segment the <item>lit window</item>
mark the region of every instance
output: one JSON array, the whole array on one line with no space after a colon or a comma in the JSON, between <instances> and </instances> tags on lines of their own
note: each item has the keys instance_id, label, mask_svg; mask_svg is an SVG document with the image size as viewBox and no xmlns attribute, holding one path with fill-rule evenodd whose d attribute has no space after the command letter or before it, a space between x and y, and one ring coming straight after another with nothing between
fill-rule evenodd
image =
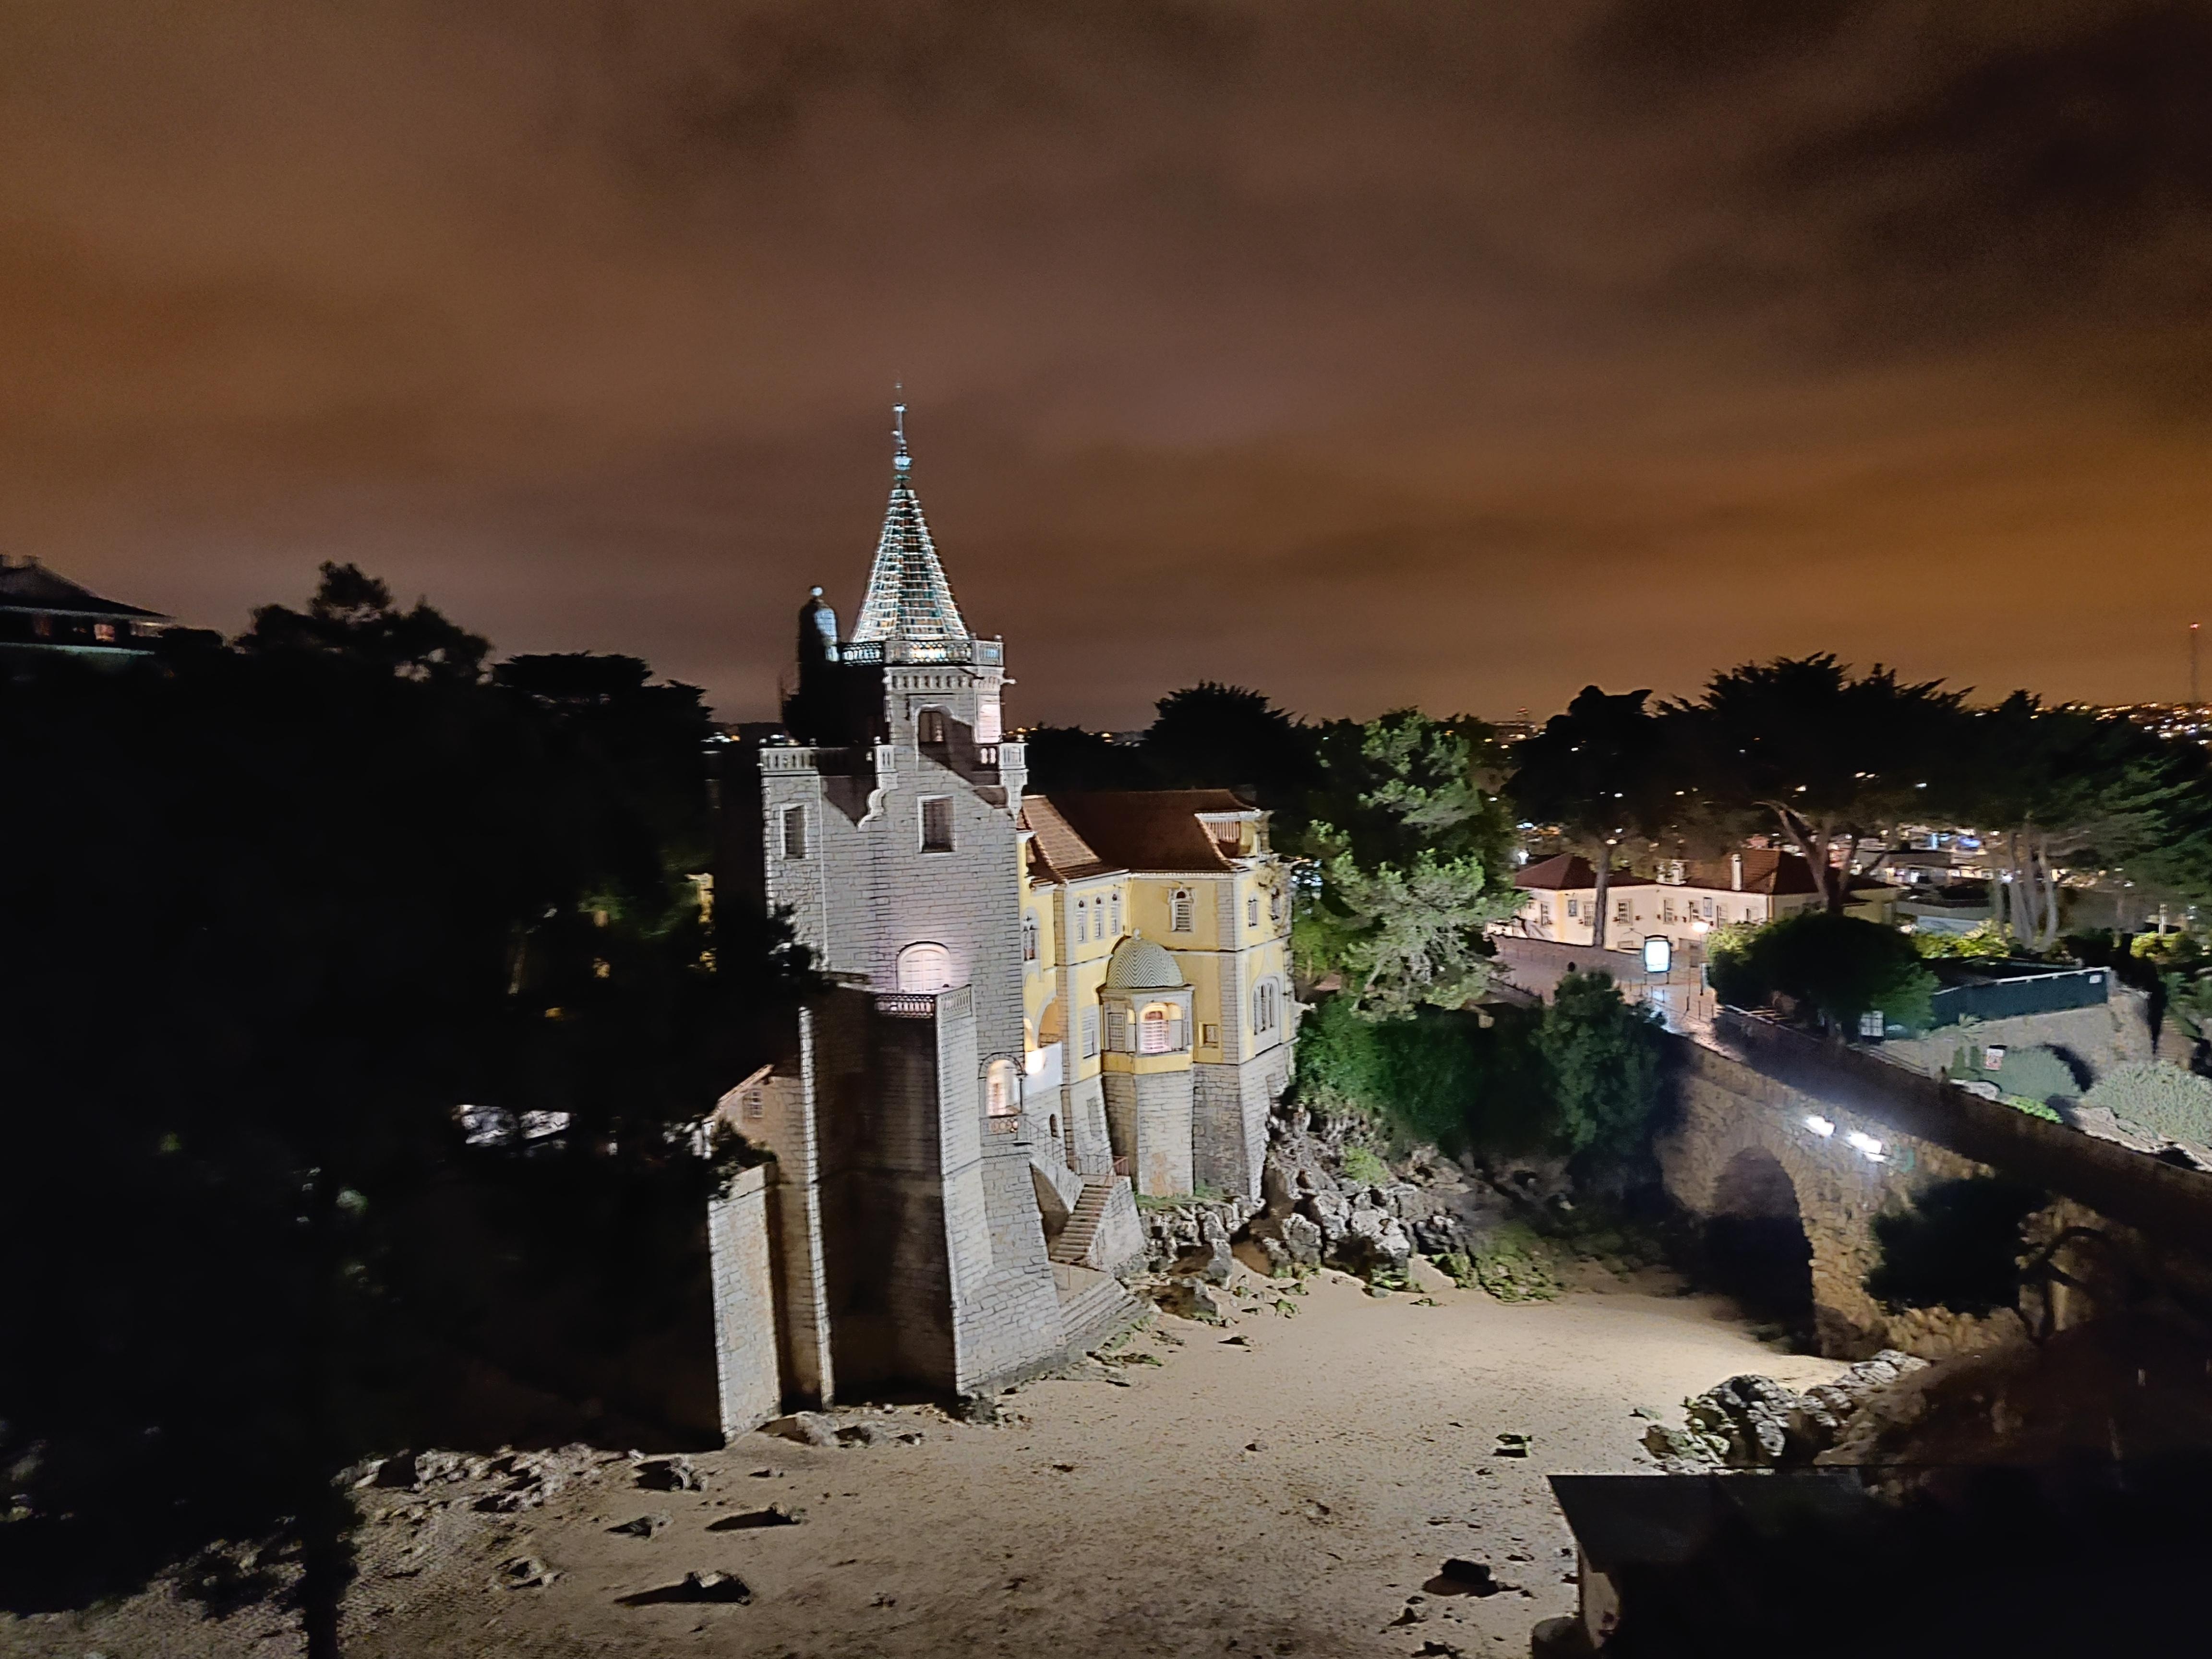
<instances>
[{"instance_id":1,"label":"lit window","mask_svg":"<svg viewBox=\"0 0 2212 1659\"><path fill-rule=\"evenodd\" d=\"M990 1060L986 1072L987 1112L993 1117L1006 1117L1018 1113L1021 1103L1021 1092L1018 1067L1012 1059L1001 1057Z\"/></svg>"},{"instance_id":2,"label":"lit window","mask_svg":"<svg viewBox=\"0 0 2212 1659\"><path fill-rule=\"evenodd\" d=\"M1155 1005L1143 1011L1139 1024L1138 1052L1144 1054L1164 1054L1171 1051L1169 1012L1164 1006Z\"/></svg>"},{"instance_id":3,"label":"lit window","mask_svg":"<svg viewBox=\"0 0 2212 1659\"><path fill-rule=\"evenodd\" d=\"M113 624L106 623L96 623L94 626L94 633L96 640L104 643L112 642L116 636L116 631Z\"/></svg>"},{"instance_id":4,"label":"lit window","mask_svg":"<svg viewBox=\"0 0 2212 1659\"><path fill-rule=\"evenodd\" d=\"M950 951L939 943L926 942L911 945L902 950L896 963L896 985L901 992L929 993L951 988L952 981Z\"/></svg>"},{"instance_id":5,"label":"lit window","mask_svg":"<svg viewBox=\"0 0 2212 1659\"><path fill-rule=\"evenodd\" d=\"M1194 932L1194 907L1192 892L1188 888L1179 888L1173 890L1170 900L1170 932L1187 933Z\"/></svg>"},{"instance_id":6,"label":"lit window","mask_svg":"<svg viewBox=\"0 0 2212 1659\"><path fill-rule=\"evenodd\" d=\"M924 798L921 803L921 849L925 852L950 852L954 848L952 800L950 797Z\"/></svg>"},{"instance_id":7,"label":"lit window","mask_svg":"<svg viewBox=\"0 0 2212 1659\"><path fill-rule=\"evenodd\" d=\"M1034 963L1038 958L1040 933L1037 918L1033 912L1024 912L1022 927L1023 961Z\"/></svg>"},{"instance_id":8,"label":"lit window","mask_svg":"<svg viewBox=\"0 0 2212 1659\"><path fill-rule=\"evenodd\" d=\"M783 856L789 860L804 860L807 855L807 836L805 808L801 805L789 805L781 810L781 839Z\"/></svg>"}]
</instances>

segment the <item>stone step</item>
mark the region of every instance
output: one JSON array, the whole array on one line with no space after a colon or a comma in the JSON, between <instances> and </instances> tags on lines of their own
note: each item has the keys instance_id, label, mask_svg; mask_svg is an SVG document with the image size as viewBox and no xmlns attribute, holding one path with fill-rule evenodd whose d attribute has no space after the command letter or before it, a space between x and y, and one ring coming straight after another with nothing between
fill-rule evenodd
<instances>
[{"instance_id":1,"label":"stone step","mask_svg":"<svg viewBox=\"0 0 2212 1659\"><path fill-rule=\"evenodd\" d=\"M1072 1265L1080 1263L1094 1240L1111 1192L1111 1182L1087 1182L1060 1234L1054 1240L1048 1255L1054 1262Z\"/></svg>"}]
</instances>

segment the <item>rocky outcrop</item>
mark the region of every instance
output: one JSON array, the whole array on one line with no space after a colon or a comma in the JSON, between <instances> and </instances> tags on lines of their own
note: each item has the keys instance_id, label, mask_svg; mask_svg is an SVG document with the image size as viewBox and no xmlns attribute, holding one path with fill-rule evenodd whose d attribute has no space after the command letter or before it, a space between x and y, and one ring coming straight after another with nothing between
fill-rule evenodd
<instances>
[{"instance_id":1,"label":"rocky outcrop","mask_svg":"<svg viewBox=\"0 0 2212 1659\"><path fill-rule=\"evenodd\" d=\"M1731 1377L1686 1402L1687 1426L1679 1429L1655 1424L1644 1435L1644 1446L1670 1474L1720 1468L1760 1468L1808 1464L1843 1439L1854 1419L1881 1391L1912 1372L1925 1369L1928 1362L1891 1349L1851 1367L1832 1381L1798 1393L1767 1376L1748 1374Z\"/></svg>"}]
</instances>

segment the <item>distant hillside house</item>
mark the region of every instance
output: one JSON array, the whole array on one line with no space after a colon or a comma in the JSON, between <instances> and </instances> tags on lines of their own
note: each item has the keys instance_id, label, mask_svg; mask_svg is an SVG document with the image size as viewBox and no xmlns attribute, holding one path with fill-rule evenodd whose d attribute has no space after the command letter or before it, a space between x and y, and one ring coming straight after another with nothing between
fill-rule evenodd
<instances>
[{"instance_id":1,"label":"distant hillside house","mask_svg":"<svg viewBox=\"0 0 2212 1659\"><path fill-rule=\"evenodd\" d=\"M1820 903L1811 866L1800 854L1781 850L1751 848L1714 860L1666 861L1658 881L1615 872L1609 881L1607 945L1623 951L1636 950L1647 937L1663 934L1680 945L1698 942L1716 926L1760 924ZM1505 930L1519 935L1585 946L1594 940L1595 870L1583 858L1563 854L1525 866L1514 878L1525 899ZM1869 877L1852 876L1847 915L1885 924L1893 923L1899 890Z\"/></svg>"},{"instance_id":2,"label":"distant hillside house","mask_svg":"<svg viewBox=\"0 0 2212 1659\"><path fill-rule=\"evenodd\" d=\"M152 611L100 597L44 567L34 558L0 557L0 661L15 669L53 654L69 654L101 665L118 665L149 649L173 619Z\"/></svg>"}]
</instances>

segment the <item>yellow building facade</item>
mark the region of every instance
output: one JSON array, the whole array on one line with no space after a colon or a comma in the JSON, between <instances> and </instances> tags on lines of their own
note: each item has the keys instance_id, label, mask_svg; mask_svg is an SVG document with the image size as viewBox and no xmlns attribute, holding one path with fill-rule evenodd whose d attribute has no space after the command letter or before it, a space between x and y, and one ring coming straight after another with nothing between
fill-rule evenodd
<instances>
[{"instance_id":1,"label":"yellow building facade","mask_svg":"<svg viewBox=\"0 0 2212 1659\"><path fill-rule=\"evenodd\" d=\"M1145 1195L1204 1189L1257 1195L1268 1113L1288 1084L1294 1016L1288 957L1291 907L1288 872L1267 843L1267 816L1226 791L1033 793L1024 797L1020 823L1025 1095L1036 1133L1077 1174L1127 1174Z\"/></svg>"}]
</instances>

